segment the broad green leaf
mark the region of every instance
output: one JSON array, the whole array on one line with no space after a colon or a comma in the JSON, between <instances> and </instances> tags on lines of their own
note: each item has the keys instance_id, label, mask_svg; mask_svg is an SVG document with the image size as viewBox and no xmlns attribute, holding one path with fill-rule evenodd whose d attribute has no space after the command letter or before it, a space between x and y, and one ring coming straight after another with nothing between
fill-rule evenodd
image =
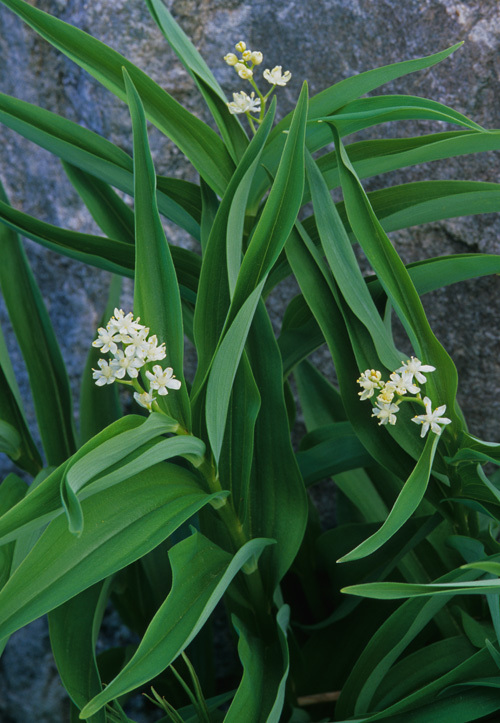
<instances>
[{"instance_id":1,"label":"broad green leaf","mask_svg":"<svg viewBox=\"0 0 500 723\"><path fill-rule=\"evenodd\" d=\"M42 468L42 462L38 450L31 436L27 423L19 391L1 328L0 329L0 419L5 431L11 435L13 430L16 437L11 439L11 457L19 467L34 475Z\"/></svg>"},{"instance_id":2,"label":"broad green leaf","mask_svg":"<svg viewBox=\"0 0 500 723\"><path fill-rule=\"evenodd\" d=\"M444 51L422 58L392 64L364 72L345 79L327 88L311 98L309 114L309 120L330 115L355 99L370 92L391 81L416 71L431 67L445 59L463 44L458 43ZM284 141L283 132L289 128L291 120L291 114L287 114L274 129L267 148L263 158L263 166L272 173L277 166ZM327 145L331 140L326 124L313 124L308 127L306 135L306 144L308 149L313 152ZM268 178L262 170L259 177L260 182L254 189L251 204L255 206L268 185Z\"/></svg>"},{"instance_id":3,"label":"broad green leaf","mask_svg":"<svg viewBox=\"0 0 500 723\"><path fill-rule=\"evenodd\" d=\"M5 303L27 368L41 438L48 464L59 464L75 450L75 436L72 409L71 393L65 366L53 328L24 250L16 234L2 226L0 230L0 243L2 247L2 263L0 267L0 285ZM8 205L4 191L0 184L0 199L3 204Z\"/></svg>"},{"instance_id":4,"label":"broad green leaf","mask_svg":"<svg viewBox=\"0 0 500 723\"><path fill-rule=\"evenodd\" d=\"M284 605L279 610L276 617L276 640L266 641L247 628L241 620L233 616L233 623L239 635L238 651L243 667L243 677L232 703L224 719L224 723L238 723L243 720L252 720L252 723L277 723L281 718L289 666L289 655L286 635L290 612L288 606Z\"/></svg>"},{"instance_id":5,"label":"broad green leaf","mask_svg":"<svg viewBox=\"0 0 500 723\"><path fill-rule=\"evenodd\" d=\"M95 655L95 644L108 596L109 581L102 583L98 583L80 593L52 611L48 615L50 641L55 661L64 687L74 704L81 709L89 698L99 693L102 686ZM106 723L105 711L101 711L91 718L91 723Z\"/></svg>"},{"instance_id":6,"label":"broad green leaf","mask_svg":"<svg viewBox=\"0 0 500 723\"><path fill-rule=\"evenodd\" d=\"M297 455L297 462L306 486L326 478L348 470L366 466L373 463L373 459L368 453L355 434L349 422L340 422L317 428L314 432L305 436L301 442L301 447Z\"/></svg>"},{"instance_id":7,"label":"broad green leaf","mask_svg":"<svg viewBox=\"0 0 500 723\"><path fill-rule=\"evenodd\" d=\"M205 444L191 435L162 439L152 446L149 443L156 438L173 431L177 425L175 421L157 413L151 413L140 427L117 435L81 457L74 463L69 460L61 481L61 497L68 519L70 531L80 535L84 525L80 501L76 494L85 487L85 497L117 484L163 460L178 456L184 456L199 464L203 458Z\"/></svg>"},{"instance_id":8,"label":"broad green leaf","mask_svg":"<svg viewBox=\"0 0 500 723\"><path fill-rule=\"evenodd\" d=\"M278 338L278 343L283 361L284 375L286 379L292 370L296 371L296 366L306 359L313 351L325 343L324 337L320 328L305 301L304 296L300 294L294 297L286 309L282 322L281 332Z\"/></svg>"},{"instance_id":9,"label":"broad green leaf","mask_svg":"<svg viewBox=\"0 0 500 723\"><path fill-rule=\"evenodd\" d=\"M122 418L101 432L84 445L67 461L54 470L37 485L32 484L25 499L15 506L7 513L0 517L0 543L4 543L16 539L22 534L39 529L55 517L63 513L60 495L60 487L68 462L74 463L93 449L114 436L135 428L144 423L144 418L137 415L129 415Z\"/></svg>"},{"instance_id":10,"label":"broad green leaf","mask_svg":"<svg viewBox=\"0 0 500 723\"><path fill-rule=\"evenodd\" d=\"M86 128L56 114L21 100L0 93L0 122L57 156L62 160L101 180L133 196L133 183L132 160L128 154L109 141ZM196 196L196 185L181 180L159 177L158 205L161 213L188 232L195 238L199 239L199 203Z\"/></svg>"},{"instance_id":11,"label":"broad green leaf","mask_svg":"<svg viewBox=\"0 0 500 723\"><path fill-rule=\"evenodd\" d=\"M372 553L392 537L395 532L401 528L417 508L424 496L428 484L439 436L435 434L427 439L423 452L414 470L406 482L388 516L379 530L349 553L341 558L338 562L346 562L364 557Z\"/></svg>"},{"instance_id":12,"label":"broad green leaf","mask_svg":"<svg viewBox=\"0 0 500 723\"><path fill-rule=\"evenodd\" d=\"M248 139L237 117L229 113L224 93L210 69L182 29L176 22L162 0L146 0L149 11L174 51L197 85L206 102L219 129L233 160L237 163L248 145Z\"/></svg>"},{"instance_id":13,"label":"broad green leaf","mask_svg":"<svg viewBox=\"0 0 500 723\"><path fill-rule=\"evenodd\" d=\"M248 358L261 399L261 404L255 426L252 473L246 501L246 515L242 520L248 537L271 537L277 540L276 546L263 552L260 568L265 587L272 596L278 583L292 564L302 543L307 522L308 506L305 488L294 454L289 432L287 412L282 381L283 371L279 351L270 320L262 300L258 306L248 338L247 347Z\"/></svg>"},{"instance_id":14,"label":"broad green leaf","mask_svg":"<svg viewBox=\"0 0 500 723\"><path fill-rule=\"evenodd\" d=\"M156 547L184 522L197 512L214 497L203 492L192 474L176 465L162 463L151 468L147 472L134 476L83 501L82 506L86 526L79 538L68 531L66 519L60 516L54 519L0 592L0 639L65 602L80 592L124 567Z\"/></svg>"},{"instance_id":15,"label":"broad green leaf","mask_svg":"<svg viewBox=\"0 0 500 723\"><path fill-rule=\"evenodd\" d=\"M2 0L3 4L14 12L44 38L90 74L123 101L127 99L122 69L126 69L143 100L148 119L172 140L187 157L205 180L219 193L223 192L234 169L232 161L223 143L216 133L184 108L142 71L114 50L86 33L30 5L22 0Z\"/></svg>"},{"instance_id":16,"label":"broad green leaf","mask_svg":"<svg viewBox=\"0 0 500 723\"><path fill-rule=\"evenodd\" d=\"M163 397L158 396L157 401L163 411L179 421L182 426L189 431L191 427L190 405L184 375L184 336L180 294L175 269L158 211L156 199L156 178L148 141L146 121L141 99L125 69L125 79L133 129L134 157L134 185L136 254L134 284L134 313L157 335L159 343L166 343L169 365L173 368L176 376L181 382L181 388Z\"/></svg>"},{"instance_id":17,"label":"broad green leaf","mask_svg":"<svg viewBox=\"0 0 500 723\"><path fill-rule=\"evenodd\" d=\"M173 572L173 581L171 591L151 622L136 652L124 668L106 687L101 693L88 702L81 712L81 718L87 719L111 700L146 683L159 674L175 660L197 634L208 618L234 577L245 563L254 555L258 556L264 547L273 541L262 539L249 541L233 557L198 532L172 547L169 555Z\"/></svg>"}]
</instances>

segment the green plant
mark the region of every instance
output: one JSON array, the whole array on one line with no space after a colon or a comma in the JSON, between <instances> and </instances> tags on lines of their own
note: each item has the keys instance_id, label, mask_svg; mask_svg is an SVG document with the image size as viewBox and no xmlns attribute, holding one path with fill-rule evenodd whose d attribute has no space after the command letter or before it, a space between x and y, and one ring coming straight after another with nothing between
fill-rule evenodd
<instances>
[{"instance_id":1,"label":"green plant","mask_svg":"<svg viewBox=\"0 0 500 723\"><path fill-rule=\"evenodd\" d=\"M134 65L98 41L21 0L1 0L39 33L128 104L133 124L133 158L108 141L70 121L12 97L0 95L0 121L56 155L105 235L84 235L51 226L10 207L4 193L0 199L1 287L28 366L43 448L43 461L29 433L5 344L1 343L0 436L3 451L35 479L29 487L13 473L0 485L0 538L4 561L0 593L0 640L47 612L55 660L72 703L73 717L97 722L126 720L122 696L154 686L153 698L171 720L236 722L346 720L472 721L500 710L499 492L497 475L487 478L483 465L500 462L500 446L470 436L456 401L456 367L429 327L419 295L441 286L500 271L499 257L483 254L441 257L404 266L385 232L413 224L416 205L422 222L489 210L499 194L497 183L428 181L366 193L359 179L439 158L500 148L500 136L440 103L410 96L361 97L391 80L444 61L459 45L426 58L398 63L346 79L310 99L304 82L295 110L273 127L276 102L260 92L253 75L263 56L240 43L225 59L254 90L236 93L229 104L206 64L159 0L145 0L153 16L204 98L221 135L192 115ZM73 427L67 378L52 328L16 232L59 252L113 272L108 304L82 379L80 430ZM244 672L234 690L217 691L210 665L211 614L224 599ZM149 149L146 118L173 141L200 175L200 185L156 176ZM443 121L459 128L420 137L343 143L356 130L409 118ZM142 641L135 649L96 656L95 642L108 598ZM333 475L338 489L338 527L322 531L307 487ZM275 286L293 273L302 291L287 307L278 339L274 335L264 301ZM168 244L160 217L165 216L200 242L199 254ZM291 444L295 407L288 380L294 375L307 430L296 453ZM339 383L333 386L307 358L326 341ZM390 328L393 312L402 323L415 356L405 361L395 346ZM196 347L198 367L192 384L183 375L184 334ZM134 278L134 312L120 310L120 275ZM123 415L117 391L119 381L135 388L136 413ZM364 279L351 246L359 242L375 274ZM279 66L263 74L273 88L291 79ZM134 197L133 214L114 189ZM28 352L35 333L41 342L36 359ZM329 191L340 185L344 201L335 204ZM299 220L302 207L311 200L314 214ZM250 139L238 116L248 117ZM336 149L314 156L333 142Z\"/></svg>"}]
</instances>

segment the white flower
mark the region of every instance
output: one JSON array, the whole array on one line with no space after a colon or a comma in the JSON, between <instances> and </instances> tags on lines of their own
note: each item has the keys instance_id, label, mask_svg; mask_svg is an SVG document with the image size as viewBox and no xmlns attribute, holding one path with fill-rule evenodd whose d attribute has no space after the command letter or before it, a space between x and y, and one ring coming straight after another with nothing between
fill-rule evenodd
<instances>
[{"instance_id":1,"label":"white flower","mask_svg":"<svg viewBox=\"0 0 500 723\"><path fill-rule=\"evenodd\" d=\"M243 53L246 49L246 44L244 41L240 41L235 45L235 49L239 52Z\"/></svg>"},{"instance_id":2,"label":"white flower","mask_svg":"<svg viewBox=\"0 0 500 723\"><path fill-rule=\"evenodd\" d=\"M251 54L250 58L251 62L255 65L257 65L261 64L263 60L263 56L262 52L258 51L253 51Z\"/></svg>"},{"instance_id":3,"label":"white flower","mask_svg":"<svg viewBox=\"0 0 500 723\"><path fill-rule=\"evenodd\" d=\"M406 362L402 362L402 367L396 370L396 372L404 372L406 371L412 374L417 380L419 382L423 384L427 381L426 377L420 372L431 372L435 371L435 367L428 365L423 365L418 358L412 356L411 359Z\"/></svg>"},{"instance_id":4,"label":"white flower","mask_svg":"<svg viewBox=\"0 0 500 723\"><path fill-rule=\"evenodd\" d=\"M114 314L108 323L107 328L111 331L125 337L133 335L137 331L144 328L139 322L140 320L140 316L135 321L131 311L126 316L122 309L114 308ZM127 341L123 338L116 341Z\"/></svg>"},{"instance_id":5,"label":"white flower","mask_svg":"<svg viewBox=\"0 0 500 723\"><path fill-rule=\"evenodd\" d=\"M379 426L388 424L395 425L396 421L396 414L399 410L399 406L395 404L391 403L386 403L377 399L376 406L378 407L373 409L372 417L378 417L379 421Z\"/></svg>"},{"instance_id":6,"label":"white flower","mask_svg":"<svg viewBox=\"0 0 500 723\"><path fill-rule=\"evenodd\" d=\"M105 359L99 359L98 362L99 370L93 369L93 378L96 382L96 386L102 386L113 383L115 379L114 371Z\"/></svg>"},{"instance_id":7,"label":"white flower","mask_svg":"<svg viewBox=\"0 0 500 723\"><path fill-rule=\"evenodd\" d=\"M138 356L141 360L145 358L150 348L150 343L147 338L149 331L149 327L143 327L138 331L136 331L128 337L127 345L125 351L125 355L130 357L133 356Z\"/></svg>"},{"instance_id":8,"label":"white flower","mask_svg":"<svg viewBox=\"0 0 500 723\"><path fill-rule=\"evenodd\" d=\"M115 355L113 360L111 360L110 365L116 379L123 379L126 372L130 378L138 378L138 369L144 365L144 360L136 356L126 356L122 350L118 350Z\"/></svg>"},{"instance_id":9,"label":"white flower","mask_svg":"<svg viewBox=\"0 0 500 723\"><path fill-rule=\"evenodd\" d=\"M232 66L236 65L239 61L237 56L233 53L228 53L224 58L225 62L229 65Z\"/></svg>"},{"instance_id":10,"label":"white flower","mask_svg":"<svg viewBox=\"0 0 500 723\"><path fill-rule=\"evenodd\" d=\"M142 393L134 392L134 398L139 405L151 411L152 404L155 400L154 395L150 392L144 392Z\"/></svg>"},{"instance_id":11,"label":"white flower","mask_svg":"<svg viewBox=\"0 0 500 723\"><path fill-rule=\"evenodd\" d=\"M234 65L235 70L237 71L240 78L244 79L248 79L252 78L253 74L253 71L244 64L239 62Z\"/></svg>"},{"instance_id":12,"label":"white flower","mask_svg":"<svg viewBox=\"0 0 500 723\"><path fill-rule=\"evenodd\" d=\"M445 417L440 417L446 410L446 405L441 405L432 412L432 402L428 397L424 397L423 401L425 406L426 411L426 415L419 415L412 418L413 422L422 424L421 437L424 437L430 428L435 434L440 435L443 428L438 425L446 425L451 423L451 420ZM430 371L429 369L425 369L425 371Z\"/></svg>"},{"instance_id":13,"label":"white flower","mask_svg":"<svg viewBox=\"0 0 500 723\"><path fill-rule=\"evenodd\" d=\"M100 327L98 330L98 338L92 342L92 346L99 348L101 348L101 352L105 353L109 351L114 354L115 354L117 350L117 346L116 341L120 341L120 339L115 339L114 335L114 331L107 328Z\"/></svg>"},{"instance_id":14,"label":"white flower","mask_svg":"<svg viewBox=\"0 0 500 723\"><path fill-rule=\"evenodd\" d=\"M168 394L168 389L179 389L181 386L181 382L174 377L172 368L167 367L164 371L160 365L155 365L153 368L153 373L146 370L146 375L150 382L150 390L157 390L160 395L163 396Z\"/></svg>"},{"instance_id":15,"label":"white flower","mask_svg":"<svg viewBox=\"0 0 500 723\"><path fill-rule=\"evenodd\" d=\"M242 53L242 57L245 62L251 61L250 60L252 55L252 51L250 50L246 50Z\"/></svg>"},{"instance_id":16,"label":"white flower","mask_svg":"<svg viewBox=\"0 0 500 723\"><path fill-rule=\"evenodd\" d=\"M282 66L275 66L270 72L268 68L263 72L263 76L269 83L274 85L285 86L287 82L289 82L292 76L289 70L282 74Z\"/></svg>"},{"instance_id":17,"label":"white flower","mask_svg":"<svg viewBox=\"0 0 500 723\"><path fill-rule=\"evenodd\" d=\"M409 392L412 394L417 394L420 392L420 388L413 383L413 375L409 370L404 370L401 376L395 372L390 375L390 382L388 382L398 395L403 395Z\"/></svg>"},{"instance_id":18,"label":"white flower","mask_svg":"<svg viewBox=\"0 0 500 723\"><path fill-rule=\"evenodd\" d=\"M248 112L261 112L260 104L261 102L259 98L255 99L255 94L253 91L250 96L243 92L237 93L233 93L233 102L228 103L228 108L231 114L238 114Z\"/></svg>"},{"instance_id":19,"label":"white flower","mask_svg":"<svg viewBox=\"0 0 500 723\"><path fill-rule=\"evenodd\" d=\"M363 372L357 381L360 384L364 391L358 393L361 401L370 398L373 394L375 389L379 389L382 388L383 382L381 382L381 372L373 369L368 369L364 372Z\"/></svg>"},{"instance_id":20,"label":"white flower","mask_svg":"<svg viewBox=\"0 0 500 723\"><path fill-rule=\"evenodd\" d=\"M152 335L148 340L148 346L145 359L149 362L152 361L158 361L164 359L166 356L165 343L158 345L158 340L156 335Z\"/></svg>"}]
</instances>

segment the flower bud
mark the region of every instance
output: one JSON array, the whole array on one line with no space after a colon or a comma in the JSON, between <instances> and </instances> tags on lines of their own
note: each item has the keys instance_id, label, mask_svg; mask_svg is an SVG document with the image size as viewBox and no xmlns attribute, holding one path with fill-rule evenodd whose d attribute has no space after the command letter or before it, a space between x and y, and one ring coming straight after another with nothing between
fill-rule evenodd
<instances>
[{"instance_id":1,"label":"flower bud","mask_svg":"<svg viewBox=\"0 0 500 723\"><path fill-rule=\"evenodd\" d=\"M248 61L250 60L252 55L252 51L248 50L247 50L242 53L242 57L244 61Z\"/></svg>"},{"instance_id":2,"label":"flower bud","mask_svg":"<svg viewBox=\"0 0 500 723\"><path fill-rule=\"evenodd\" d=\"M246 43L243 41L241 41L236 44L235 49L239 52L243 53L246 49Z\"/></svg>"},{"instance_id":3,"label":"flower bud","mask_svg":"<svg viewBox=\"0 0 500 723\"><path fill-rule=\"evenodd\" d=\"M249 79L253 77L253 71L247 67L247 66L242 63L237 63L234 67L241 79Z\"/></svg>"},{"instance_id":4,"label":"flower bud","mask_svg":"<svg viewBox=\"0 0 500 723\"><path fill-rule=\"evenodd\" d=\"M250 59L253 64L257 65L261 64L263 60L263 56L262 52L258 51L253 51L251 54Z\"/></svg>"},{"instance_id":5,"label":"flower bud","mask_svg":"<svg viewBox=\"0 0 500 723\"><path fill-rule=\"evenodd\" d=\"M233 53L229 53L223 57L225 61L228 65L233 66L237 64L238 60L237 56Z\"/></svg>"}]
</instances>

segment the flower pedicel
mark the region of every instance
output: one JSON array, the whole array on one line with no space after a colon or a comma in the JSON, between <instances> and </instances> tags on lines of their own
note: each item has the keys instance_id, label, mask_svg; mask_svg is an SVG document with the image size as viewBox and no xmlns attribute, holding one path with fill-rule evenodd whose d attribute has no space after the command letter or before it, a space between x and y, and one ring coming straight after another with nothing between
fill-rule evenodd
<instances>
[{"instance_id":1,"label":"flower pedicel","mask_svg":"<svg viewBox=\"0 0 500 723\"><path fill-rule=\"evenodd\" d=\"M114 358L110 361L103 359L98 360L98 369L93 369L93 378L98 387L117 382L135 387L134 397L138 404L151 411L156 405L155 391L162 396L168 394L168 390L178 390L181 386L180 380L176 379L171 366L164 369L158 364L153 367L153 372L145 371L150 384L149 391L144 390L138 380L140 368L149 362L163 360L166 356L165 343L159 344L156 334L149 336L149 328L139 323L141 318L134 319L132 311L125 315L123 310L115 308L114 313L106 326L98 329L98 337L91 344L100 349L102 353L111 353ZM118 344L123 344L123 349L118 348ZM127 375L130 380L126 380Z\"/></svg>"}]
</instances>

